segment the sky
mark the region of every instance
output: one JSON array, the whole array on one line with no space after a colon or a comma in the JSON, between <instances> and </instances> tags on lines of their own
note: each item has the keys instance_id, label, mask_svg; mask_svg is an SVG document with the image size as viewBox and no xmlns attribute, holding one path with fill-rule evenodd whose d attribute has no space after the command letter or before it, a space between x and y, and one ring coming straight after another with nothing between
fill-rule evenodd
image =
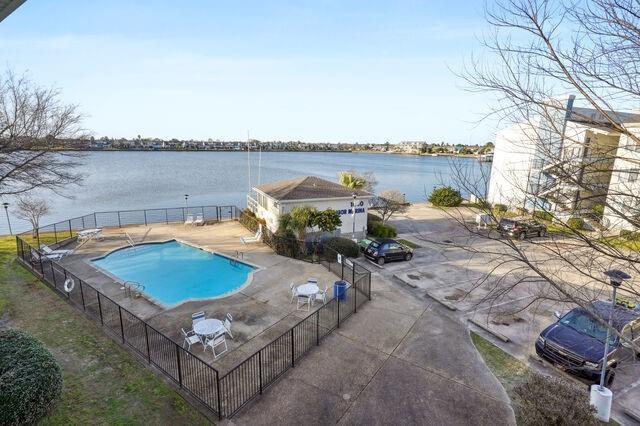
<instances>
[{"instance_id":1,"label":"sky","mask_svg":"<svg viewBox=\"0 0 640 426\"><path fill-rule=\"evenodd\" d=\"M0 66L27 75L38 84L60 88L62 101L77 104L85 116L84 126L95 136L195 139L246 140L248 131L251 137L260 140L299 140L314 142L392 143L409 140L473 144L489 141L496 129L490 122L477 123L489 104L488 96L469 93L454 71L461 71L465 60L482 53L479 38L486 27L481 1L346 1L342 0L286 1L98 1L29 0L0 24Z\"/></svg>"}]
</instances>

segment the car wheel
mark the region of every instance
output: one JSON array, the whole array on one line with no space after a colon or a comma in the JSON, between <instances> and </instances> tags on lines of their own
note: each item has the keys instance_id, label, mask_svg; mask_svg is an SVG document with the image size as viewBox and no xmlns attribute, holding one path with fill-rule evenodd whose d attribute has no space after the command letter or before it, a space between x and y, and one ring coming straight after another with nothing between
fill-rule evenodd
<instances>
[{"instance_id":1,"label":"car wheel","mask_svg":"<svg viewBox=\"0 0 640 426\"><path fill-rule=\"evenodd\" d=\"M381 266L385 264L385 258L383 257L381 257L377 259L377 264Z\"/></svg>"},{"instance_id":2,"label":"car wheel","mask_svg":"<svg viewBox=\"0 0 640 426\"><path fill-rule=\"evenodd\" d=\"M407 253L405 256L405 260L408 261L410 261L412 258L412 253Z\"/></svg>"},{"instance_id":3,"label":"car wheel","mask_svg":"<svg viewBox=\"0 0 640 426\"><path fill-rule=\"evenodd\" d=\"M608 370L605 376L605 387L610 388L614 380L616 374L614 369L612 368L609 370Z\"/></svg>"},{"instance_id":4,"label":"car wheel","mask_svg":"<svg viewBox=\"0 0 640 426\"><path fill-rule=\"evenodd\" d=\"M524 232L522 232L518 234L518 239L521 241L525 240L526 236L526 233Z\"/></svg>"}]
</instances>

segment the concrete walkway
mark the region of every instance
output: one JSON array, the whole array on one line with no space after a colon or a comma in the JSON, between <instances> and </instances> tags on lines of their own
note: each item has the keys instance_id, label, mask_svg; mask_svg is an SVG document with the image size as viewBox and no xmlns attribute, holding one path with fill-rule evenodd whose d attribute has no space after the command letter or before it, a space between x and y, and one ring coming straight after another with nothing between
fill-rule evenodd
<instances>
[{"instance_id":1,"label":"concrete walkway","mask_svg":"<svg viewBox=\"0 0 640 426\"><path fill-rule=\"evenodd\" d=\"M485 365L472 344L465 326L445 309L414 291L388 281L376 273L373 278L373 299L346 322L278 381L228 422L232 424L419 424L467 425L472 424L516 424L508 397L499 383Z\"/></svg>"}]
</instances>

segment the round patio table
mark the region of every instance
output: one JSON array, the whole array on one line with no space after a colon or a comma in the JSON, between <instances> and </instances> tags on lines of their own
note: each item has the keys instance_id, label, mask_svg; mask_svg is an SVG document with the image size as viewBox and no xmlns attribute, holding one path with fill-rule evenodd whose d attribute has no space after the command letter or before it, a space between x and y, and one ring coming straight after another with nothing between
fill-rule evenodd
<instances>
[{"instance_id":1,"label":"round patio table","mask_svg":"<svg viewBox=\"0 0 640 426\"><path fill-rule=\"evenodd\" d=\"M319 287L315 284L314 284L306 283L308 284L304 284L297 287L297 294L300 295L307 296L311 296L316 294L320 291Z\"/></svg>"},{"instance_id":2,"label":"round patio table","mask_svg":"<svg viewBox=\"0 0 640 426\"><path fill-rule=\"evenodd\" d=\"M219 331L224 328L223 324L220 320L216 319L205 319L194 324L193 327L194 332L199 335L208 336L216 334Z\"/></svg>"}]
</instances>

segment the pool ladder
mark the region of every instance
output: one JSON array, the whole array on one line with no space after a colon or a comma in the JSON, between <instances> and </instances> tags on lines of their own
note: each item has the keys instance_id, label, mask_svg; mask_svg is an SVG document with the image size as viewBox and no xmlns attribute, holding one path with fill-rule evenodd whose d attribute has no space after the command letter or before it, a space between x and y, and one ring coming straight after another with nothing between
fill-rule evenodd
<instances>
[{"instance_id":1,"label":"pool ladder","mask_svg":"<svg viewBox=\"0 0 640 426\"><path fill-rule=\"evenodd\" d=\"M238 265L239 262L238 259L243 259L244 257L244 253L240 251L236 250L234 258L236 259L230 258L230 264L234 266Z\"/></svg>"},{"instance_id":2,"label":"pool ladder","mask_svg":"<svg viewBox=\"0 0 640 426\"><path fill-rule=\"evenodd\" d=\"M126 297L140 297L142 293L145 289L144 285L137 282L131 281L125 281L121 289L125 291L124 292Z\"/></svg>"}]
</instances>

